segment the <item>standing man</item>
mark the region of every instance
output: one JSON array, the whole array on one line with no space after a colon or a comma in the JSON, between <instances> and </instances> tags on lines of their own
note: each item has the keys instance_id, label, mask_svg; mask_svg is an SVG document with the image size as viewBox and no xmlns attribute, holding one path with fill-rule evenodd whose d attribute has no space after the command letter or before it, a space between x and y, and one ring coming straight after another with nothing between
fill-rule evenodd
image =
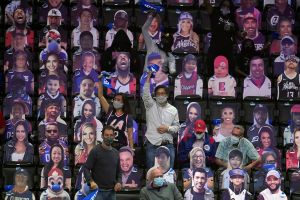
<instances>
[{"instance_id":1,"label":"standing man","mask_svg":"<svg viewBox=\"0 0 300 200\"><path fill-rule=\"evenodd\" d=\"M152 72L148 71L147 77L142 98L146 109L146 122L147 124L146 139L145 143L146 147L146 165L148 169L154 165L154 161L155 153L156 149L160 146L166 146L170 151L170 167L174 168L173 167L174 163L175 151L173 143L173 137L176 136L180 126L179 121L178 112L176 108L167 102L168 94L168 89L166 86L162 85L156 87L154 92L156 101L153 100L150 93L150 79Z\"/></svg>"},{"instance_id":2,"label":"standing man","mask_svg":"<svg viewBox=\"0 0 300 200\"><path fill-rule=\"evenodd\" d=\"M210 200L214 200L214 193L210 190L205 188L205 186L207 182L207 174L204 168L196 168L193 172L193 183L194 183L193 187L192 187L186 191L184 198L187 200L201 199Z\"/></svg>"},{"instance_id":3,"label":"standing man","mask_svg":"<svg viewBox=\"0 0 300 200\"><path fill-rule=\"evenodd\" d=\"M216 163L220 166L227 168L228 166L228 155L231 150L235 149L239 149L243 154L243 164L245 164L244 169L248 171L249 171L259 163L260 163L260 158L256 150L253 145L250 141L243 137L244 133L244 129L243 127L239 125L235 125L232 131L232 135L231 136L226 138L220 142L216 153Z\"/></svg>"},{"instance_id":4,"label":"standing man","mask_svg":"<svg viewBox=\"0 0 300 200\"><path fill-rule=\"evenodd\" d=\"M84 166L84 175L88 184L92 190L98 188L98 192L95 200L116 200L116 196L115 192L120 191L122 186L121 183L121 177L120 168L119 153L116 149L111 146L114 140L115 136L114 132L114 128L110 126L107 126L103 128L102 136L103 142L97 145L92 149Z\"/></svg>"}]
</instances>

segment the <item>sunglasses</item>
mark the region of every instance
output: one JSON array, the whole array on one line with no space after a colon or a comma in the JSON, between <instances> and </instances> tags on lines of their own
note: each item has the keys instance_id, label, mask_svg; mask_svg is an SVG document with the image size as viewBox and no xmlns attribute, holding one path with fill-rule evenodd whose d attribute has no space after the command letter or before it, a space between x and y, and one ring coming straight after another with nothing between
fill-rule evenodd
<instances>
[{"instance_id":1,"label":"sunglasses","mask_svg":"<svg viewBox=\"0 0 300 200\"><path fill-rule=\"evenodd\" d=\"M58 133L58 130L46 130L47 133L52 133L50 132L57 133Z\"/></svg>"}]
</instances>

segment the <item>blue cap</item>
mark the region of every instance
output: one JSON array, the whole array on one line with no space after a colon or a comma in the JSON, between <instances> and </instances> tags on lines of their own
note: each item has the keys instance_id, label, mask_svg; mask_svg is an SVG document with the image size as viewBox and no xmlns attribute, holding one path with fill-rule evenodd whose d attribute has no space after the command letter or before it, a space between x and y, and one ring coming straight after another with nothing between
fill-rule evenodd
<instances>
[{"instance_id":1,"label":"blue cap","mask_svg":"<svg viewBox=\"0 0 300 200\"><path fill-rule=\"evenodd\" d=\"M237 169L233 169L229 171L229 176L231 177L235 176L239 176L244 177L245 173L245 171L239 168L235 168Z\"/></svg>"}]
</instances>

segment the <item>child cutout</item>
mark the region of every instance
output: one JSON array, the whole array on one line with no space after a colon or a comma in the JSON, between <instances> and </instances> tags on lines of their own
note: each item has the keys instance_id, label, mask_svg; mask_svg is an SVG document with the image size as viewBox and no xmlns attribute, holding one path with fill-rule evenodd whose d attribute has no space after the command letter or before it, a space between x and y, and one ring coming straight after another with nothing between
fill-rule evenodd
<instances>
[{"instance_id":1,"label":"child cutout","mask_svg":"<svg viewBox=\"0 0 300 200\"><path fill-rule=\"evenodd\" d=\"M59 114L63 117L66 117L66 100L64 96L60 92L60 81L58 76L54 75L50 75L47 77L46 84L46 92L39 97L37 107L38 105L38 118L44 118L45 113L44 112L46 106L49 101L55 101L60 105L60 109L61 113Z\"/></svg>"},{"instance_id":2,"label":"child cutout","mask_svg":"<svg viewBox=\"0 0 300 200\"><path fill-rule=\"evenodd\" d=\"M235 97L235 92L236 82L234 78L229 74L228 69L228 62L227 58L221 55L220 55L215 58L214 63L214 76L211 77L208 82L208 94L211 96L218 96Z\"/></svg>"},{"instance_id":3,"label":"child cutout","mask_svg":"<svg viewBox=\"0 0 300 200\"><path fill-rule=\"evenodd\" d=\"M174 94L174 98L179 95L198 95L202 98L203 88L203 81L199 75L197 73L197 60L195 56L191 54L189 54L184 57L182 65L182 72L176 77L175 82Z\"/></svg>"},{"instance_id":4,"label":"child cutout","mask_svg":"<svg viewBox=\"0 0 300 200\"><path fill-rule=\"evenodd\" d=\"M229 171L230 181L230 185L226 190L222 192L221 199L222 200L229 200L233 199L240 200L249 200L251 199L251 195L245 188L245 184L244 179L246 175L245 171L239 168L237 168Z\"/></svg>"},{"instance_id":5,"label":"child cutout","mask_svg":"<svg viewBox=\"0 0 300 200\"><path fill-rule=\"evenodd\" d=\"M231 180L230 171L232 171L234 169L241 169L243 166L243 155L241 151L237 149L233 149L233 150L229 152L228 166L226 170L224 170L221 174L221 189L225 189L230 187L232 181ZM244 170L243 177L243 183L244 183L243 187L248 190L249 189L249 185L250 179L249 175Z\"/></svg>"}]
</instances>

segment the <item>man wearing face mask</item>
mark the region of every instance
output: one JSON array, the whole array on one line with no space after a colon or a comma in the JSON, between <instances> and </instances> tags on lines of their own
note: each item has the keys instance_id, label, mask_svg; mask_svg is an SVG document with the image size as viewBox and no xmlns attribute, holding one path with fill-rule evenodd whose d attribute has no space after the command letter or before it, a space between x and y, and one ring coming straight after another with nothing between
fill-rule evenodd
<instances>
[{"instance_id":1,"label":"man wearing face mask","mask_svg":"<svg viewBox=\"0 0 300 200\"><path fill-rule=\"evenodd\" d=\"M168 87L161 85L156 87L154 92L156 101L153 100L150 93L150 78L152 73L153 72L149 71L147 77L142 98L144 102L146 113L147 130L145 135L146 137L145 146L146 144L146 165L148 169L154 165L154 158L156 149L160 146L166 146L170 151L170 167L173 168L175 153L173 142L173 137L175 137L178 131L180 126L179 121L178 112L176 108L167 102L168 94Z\"/></svg>"},{"instance_id":2,"label":"man wearing face mask","mask_svg":"<svg viewBox=\"0 0 300 200\"><path fill-rule=\"evenodd\" d=\"M251 142L247 139L243 137L244 133L244 129L243 127L239 125L235 125L232 131L232 135L231 136L226 138L220 142L216 153L216 162L219 166L227 168L228 164L228 154L231 150L235 149L239 149L242 152L243 156L243 163L245 164L244 169L248 171L249 171L258 164L260 163L260 158L255 148Z\"/></svg>"},{"instance_id":3,"label":"man wearing face mask","mask_svg":"<svg viewBox=\"0 0 300 200\"><path fill-rule=\"evenodd\" d=\"M271 170L267 173L265 181L267 186L267 188L261 192L260 193L257 199L260 200L270 200L274 199L287 200L287 196L286 195L281 189L281 178L279 172L275 170Z\"/></svg>"},{"instance_id":4,"label":"man wearing face mask","mask_svg":"<svg viewBox=\"0 0 300 200\"><path fill-rule=\"evenodd\" d=\"M119 152L111 146L113 142L115 137L114 128L111 126L107 126L103 128L102 134L103 142L97 145L92 149L84 166L84 176L91 190L98 188L98 192L95 200L116 200L116 196L115 192L121 190L121 184L122 178L120 168Z\"/></svg>"},{"instance_id":5,"label":"man wearing face mask","mask_svg":"<svg viewBox=\"0 0 300 200\"><path fill-rule=\"evenodd\" d=\"M161 170L158 168L151 168L147 173L147 182L148 180L147 186L146 186L141 190L140 195L140 200L149 200L147 199L156 200L160 200L164 199L173 200L183 200L183 198L181 194L174 183L167 183L163 178L163 174Z\"/></svg>"}]
</instances>

